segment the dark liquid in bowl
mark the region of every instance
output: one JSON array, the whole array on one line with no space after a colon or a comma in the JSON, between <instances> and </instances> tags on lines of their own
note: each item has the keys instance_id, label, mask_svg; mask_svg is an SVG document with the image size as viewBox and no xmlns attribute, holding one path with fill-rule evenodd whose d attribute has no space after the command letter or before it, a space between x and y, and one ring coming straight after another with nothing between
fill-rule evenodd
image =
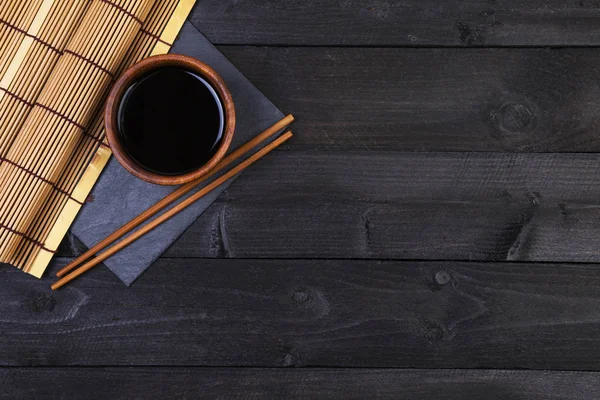
<instances>
[{"instance_id":1,"label":"dark liquid in bowl","mask_svg":"<svg viewBox=\"0 0 600 400\"><path fill-rule=\"evenodd\" d=\"M179 67L163 67L147 74L134 83L124 94L118 112L118 130L121 142L127 154L146 170L162 175L181 175L197 169L207 163L218 150L223 134L225 119L222 103L214 89L200 76L195 73Z\"/></svg>"}]
</instances>

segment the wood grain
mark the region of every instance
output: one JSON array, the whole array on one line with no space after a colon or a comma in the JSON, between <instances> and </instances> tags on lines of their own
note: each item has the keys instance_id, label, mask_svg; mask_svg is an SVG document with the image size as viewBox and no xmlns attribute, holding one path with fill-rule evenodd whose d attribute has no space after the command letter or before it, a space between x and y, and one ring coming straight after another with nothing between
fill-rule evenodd
<instances>
[{"instance_id":1,"label":"wood grain","mask_svg":"<svg viewBox=\"0 0 600 400\"><path fill-rule=\"evenodd\" d=\"M245 173L169 251L156 264L129 289L105 269L97 269L61 292L50 292L51 275L70 259L57 259L44 281L38 282L13 269L0 265L0 365L0 398L40 398L51 390L58 398L93 393L112 398L373 398L598 399L600 272L598 265L600 206L598 111L600 58L594 48L532 48L542 46L599 46L597 1L444 1L224 1L198 1L192 20L280 108L297 116L294 142ZM82 246L73 237L63 243L61 254L80 254Z\"/></svg>"},{"instance_id":2,"label":"wood grain","mask_svg":"<svg viewBox=\"0 0 600 400\"><path fill-rule=\"evenodd\" d=\"M276 1L246 0L240 1L204 0L198 2L190 20L214 42L220 44L284 45L395 46L573 46L600 44L600 34L597 29L597 20L600 15L600 9L596 1L577 1L567 2L559 0L532 1L506 0L448 0L441 2L437 0L376 1L368 0L333 0L329 1L311 0L300 2L292 0Z\"/></svg>"},{"instance_id":3,"label":"wood grain","mask_svg":"<svg viewBox=\"0 0 600 400\"><path fill-rule=\"evenodd\" d=\"M259 366L272 367L311 366L448 368L508 368L598 370L600 303L600 269L597 265L421 262L390 262L335 260L161 260L129 289L104 268L95 270L61 292L50 292L48 277L41 283L8 267L0 269L0 318L2 329L0 360L3 366L131 365L142 366ZM54 269L69 261L63 259Z\"/></svg>"},{"instance_id":4,"label":"wood grain","mask_svg":"<svg viewBox=\"0 0 600 400\"><path fill-rule=\"evenodd\" d=\"M296 116L298 137L287 146L294 149L337 151L347 150L376 151L487 151L510 152L600 152L600 145L597 134L600 129L599 108L600 88L596 79L600 70L600 53L586 49L438 49L344 48L289 48L224 46L220 48L243 73L281 109Z\"/></svg>"},{"instance_id":5,"label":"wood grain","mask_svg":"<svg viewBox=\"0 0 600 400\"><path fill-rule=\"evenodd\" d=\"M363 258L484 260L598 262L600 243L597 227L600 222L600 183L597 171L600 165L600 156L596 154L519 154L497 153L301 152L279 152L247 172L244 177L231 186L165 254L170 257L293 258Z\"/></svg>"},{"instance_id":6,"label":"wood grain","mask_svg":"<svg viewBox=\"0 0 600 400\"><path fill-rule=\"evenodd\" d=\"M579 372L518 371L496 370L400 370L378 369L303 369L183 368L42 368L30 369L22 368L0 369L0 382L8 382L7 389L0 394L0 399L37 399L48 393L48 389L56 389L65 398L73 398L85 393L93 393L97 396L114 399L158 399L171 398L248 399L282 398L289 399L363 399L368 398L426 400L432 399L455 400L470 398L483 398L493 400L524 399L538 400L551 398L570 399L597 399L600 383L599 373ZM31 378L39 384L31 388Z\"/></svg>"}]
</instances>

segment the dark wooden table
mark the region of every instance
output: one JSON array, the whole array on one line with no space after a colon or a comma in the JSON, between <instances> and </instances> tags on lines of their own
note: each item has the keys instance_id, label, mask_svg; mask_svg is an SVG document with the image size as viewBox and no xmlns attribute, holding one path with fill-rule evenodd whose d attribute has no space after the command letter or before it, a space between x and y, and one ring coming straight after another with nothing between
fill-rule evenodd
<instances>
[{"instance_id":1,"label":"dark wooden table","mask_svg":"<svg viewBox=\"0 0 600 400\"><path fill-rule=\"evenodd\" d=\"M117 398L324 398L491 399L600 398L600 231L600 1L518 0L303 0L199 0L190 19L283 111L296 114L295 139L246 173L130 289L101 267L60 292L48 290L54 272L82 250L73 240L67 241L42 283L12 268L0 268L0 398L68 398L74 396Z\"/></svg>"}]
</instances>

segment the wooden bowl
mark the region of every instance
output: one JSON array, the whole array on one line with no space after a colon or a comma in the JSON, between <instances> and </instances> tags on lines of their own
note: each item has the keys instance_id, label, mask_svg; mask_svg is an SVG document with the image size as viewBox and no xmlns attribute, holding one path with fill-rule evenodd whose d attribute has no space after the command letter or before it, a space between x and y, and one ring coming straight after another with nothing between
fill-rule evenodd
<instances>
[{"instance_id":1,"label":"wooden bowl","mask_svg":"<svg viewBox=\"0 0 600 400\"><path fill-rule=\"evenodd\" d=\"M200 178L213 168L225 155L231 143L234 133L236 122L235 109L232 97L222 78L209 66L193 58L184 55L168 54L147 58L136 64L126 71L115 83L108 97L105 109L105 127L109 144L114 155L122 166L137 177L151 183L163 185L179 185ZM203 77L217 93L221 100L225 116L225 124L220 145L211 159L198 169L179 175L162 175L149 171L130 157L122 145L118 129L118 112L123 96L129 87L146 74L156 69L171 66L182 67Z\"/></svg>"}]
</instances>

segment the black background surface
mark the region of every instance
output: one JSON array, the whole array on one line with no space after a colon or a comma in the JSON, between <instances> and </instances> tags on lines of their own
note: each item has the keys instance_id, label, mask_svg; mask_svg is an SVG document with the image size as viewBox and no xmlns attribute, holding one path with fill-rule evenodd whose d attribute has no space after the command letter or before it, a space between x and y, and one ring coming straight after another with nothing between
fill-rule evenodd
<instances>
[{"instance_id":1,"label":"black background surface","mask_svg":"<svg viewBox=\"0 0 600 400\"><path fill-rule=\"evenodd\" d=\"M79 252L77 243L66 241L42 284L12 268L0 268L0 398L71 397L89 392L112 398L316 398L499 399L598 399L600 346L600 200L598 140L600 101L600 4L595 1L413 1L346 0L332 1L199 0L190 19L280 110L295 114L294 139L238 179L145 275L128 289L105 268L96 269L64 290L53 294L49 288L53 273Z\"/></svg>"}]
</instances>

